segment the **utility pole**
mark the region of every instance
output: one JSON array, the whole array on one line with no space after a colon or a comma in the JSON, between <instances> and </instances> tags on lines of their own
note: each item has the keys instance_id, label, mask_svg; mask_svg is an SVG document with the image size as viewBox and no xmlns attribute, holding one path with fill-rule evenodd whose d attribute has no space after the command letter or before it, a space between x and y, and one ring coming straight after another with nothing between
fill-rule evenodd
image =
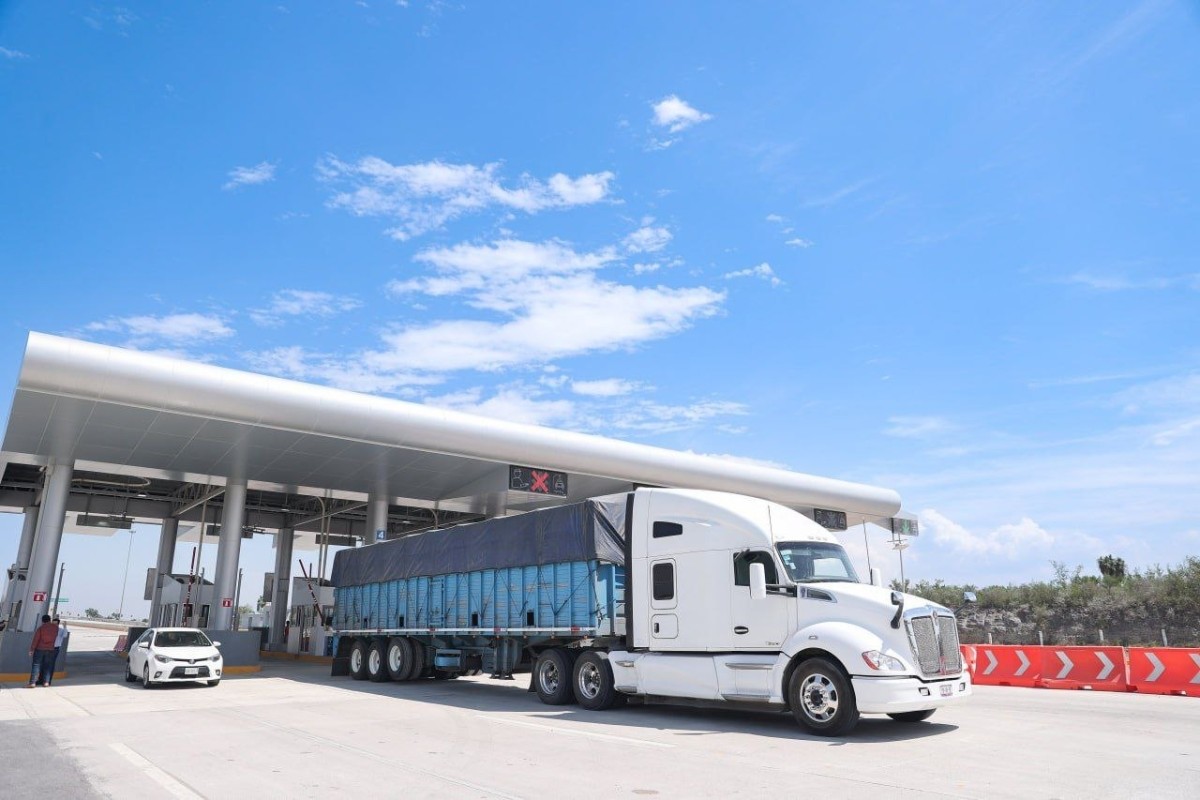
<instances>
[{"instance_id":1,"label":"utility pole","mask_svg":"<svg viewBox=\"0 0 1200 800\"><path fill-rule=\"evenodd\" d=\"M65 562L60 565L60 570L56 589L52 606L52 617L57 618L58 614L58 606L61 595L63 580L63 575L65 571Z\"/></svg>"},{"instance_id":2,"label":"utility pole","mask_svg":"<svg viewBox=\"0 0 1200 800\"><path fill-rule=\"evenodd\" d=\"M127 557L122 585L120 603L118 611L118 620L123 619L123 605L125 596L129 565L131 556L134 529L131 526L130 530L129 545L127 551Z\"/></svg>"}]
</instances>

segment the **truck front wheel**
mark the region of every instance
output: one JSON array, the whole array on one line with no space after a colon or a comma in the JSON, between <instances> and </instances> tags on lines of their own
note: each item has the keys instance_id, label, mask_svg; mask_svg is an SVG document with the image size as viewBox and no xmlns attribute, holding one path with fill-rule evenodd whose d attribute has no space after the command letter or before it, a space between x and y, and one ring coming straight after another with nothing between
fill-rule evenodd
<instances>
[{"instance_id":1,"label":"truck front wheel","mask_svg":"<svg viewBox=\"0 0 1200 800\"><path fill-rule=\"evenodd\" d=\"M567 652L558 648L552 648L541 653L536 662L533 675L533 683L540 700L547 705L563 705L571 703L574 699L572 687L572 674L573 660Z\"/></svg>"},{"instance_id":2,"label":"truck front wheel","mask_svg":"<svg viewBox=\"0 0 1200 800\"><path fill-rule=\"evenodd\" d=\"M840 668L828 659L817 657L803 662L792 675L789 685L788 697L793 714L800 725L812 733L821 736L838 736L846 734L857 725L859 715L852 687Z\"/></svg>"},{"instance_id":3,"label":"truck front wheel","mask_svg":"<svg viewBox=\"0 0 1200 800\"><path fill-rule=\"evenodd\" d=\"M575 700L583 707L590 710L605 710L624 703L626 695L616 691L613 673L606 654L596 651L590 651L581 655L574 666L572 683Z\"/></svg>"}]
</instances>

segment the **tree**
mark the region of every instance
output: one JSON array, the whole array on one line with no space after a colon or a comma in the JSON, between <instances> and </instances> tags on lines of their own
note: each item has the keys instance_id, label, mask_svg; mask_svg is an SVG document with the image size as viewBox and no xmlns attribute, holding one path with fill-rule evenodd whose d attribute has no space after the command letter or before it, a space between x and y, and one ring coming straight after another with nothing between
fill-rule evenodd
<instances>
[{"instance_id":1,"label":"tree","mask_svg":"<svg viewBox=\"0 0 1200 800\"><path fill-rule=\"evenodd\" d=\"M237 607L237 613L239 617L252 613L250 606L244 604Z\"/></svg>"},{"instance_id":2,"label":"tree","mask_svg":"<svg viewBox=\"0 0 1200 800\"><path fill-rule=\"evenodd\" d=\"M1126 563L1122 558L1116 557L1111 554L1098 558L1098 567L1101 574L1105 579L1117 582L1123 581L1126 576Z\"/></svg>"},{"instance_id":3,"label":"tree","mask_svg":"<svg viewBox=\"0 0 1200 800\"><path fill-rule=\"evenodd\" d=\"M93 608L89 608L85 609L85 616L91 619L95 619L101 617L100 613L97 609Z\"/></svg>"}]
</instances>

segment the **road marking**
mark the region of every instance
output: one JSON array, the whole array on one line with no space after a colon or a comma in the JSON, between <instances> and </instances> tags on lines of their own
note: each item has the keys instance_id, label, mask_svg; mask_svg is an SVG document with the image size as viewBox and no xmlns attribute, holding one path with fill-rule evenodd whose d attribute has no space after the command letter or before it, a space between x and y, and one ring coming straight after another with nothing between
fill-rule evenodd
<instances>
[{"instance_id":1,"label":"road marking","mask_svg":"<svg viewBox=\"0 0 1200 800\"><path fill-rule=\"evenodd\" d=\"M1063 668L1057 676L1057 679L1065 679L1073 667L1073 663L1063 651L1055 651L1063 664Z\"/></svg>"},{"instance_id":2,"label":"road marking","mask_svg":"<svg viewBox=\"0 0 1200 800\"><path fill-rule=\"evenodd\" d=\"M1097 680L1105 680L1112 671L1114 667L1113 663L1104 652L1097 652L1096 654L1098 658L1104 665L1104 667L1097 677Z\"/></svg>"},{"instance_id":3,"label":"road marking","mask_svg":"<svg viewBox=\"0 0 1200 800\"><path fill-rule=\"evenodd\" d=\"M494 723L511 725L535 729L553 733L573 735L640 746L659 748L673 748L674 744L656 742L637 738L575 730L563 727L547 725L482 715L475 715L479 719L486 720Z\"/></svg>"},{"instance_id":4,"label":"road marking","mask_svg":"<svg viewBox=\"0 0 1200 800\"><path fill-rule=\"evenodd\" d=\"M994 654L991 650L985 650L984 652L990 662L989 664L982 674L987 675L991 673L997 666L998 662Z\"/></svg>"},{"instance_id":5,"label":"road marking","mask_svg":"<svg viewBox=\"0 0 1200 800\"><path fill-rule=\"evenodd\" d=\"M1016 653L1021 662L1021 667L1015 672L1015 676L1022 676L1023 674L1030 665L1030 662L1022 650L1017 650Z\"/></svg>"},{"instance_id":6,"label":"road marking","mask_svg":"<svg viewBox=\"0 0 1200 800\"><path fill-rule=\"evenodd\" d=\"M170 775L124 744L119 743L110 743L110 748L128 761L148 777L153 780L175 797L187 800L202 800L202 796L194 792Z\"/></svg>"}]
</instances>

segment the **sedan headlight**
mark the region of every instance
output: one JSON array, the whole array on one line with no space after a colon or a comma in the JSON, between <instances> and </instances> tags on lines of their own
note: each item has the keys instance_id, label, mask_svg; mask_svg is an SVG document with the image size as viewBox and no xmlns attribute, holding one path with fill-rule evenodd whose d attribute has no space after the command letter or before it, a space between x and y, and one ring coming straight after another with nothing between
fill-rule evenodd
<instances>
[{"instance_id":1,"label":"sedan headlight","mask_svg":"<svg viewBox=\"0 0 1200 800\"><path fill-rule=\"evenodd\" d=\"M211 656L210 661L215 662L219 662L221 659L221 655L218 654L216 655Z\"/></svg>"},{"instance_id":2,"label":"sedan headlight","mask_svg":"<svg viewBox=\"0 0 1200 800\"><path fill-rule=\"evenodd\" d=\"M875 670L886 671L905 671L906 667L902 661L894 657L885 654L876 650L863 652L862 657L868 666Z\"/></svg>"},{"instance_id":3,"label":"sedan headlight","mask_svg":"<svg viewBox=\"0 0 1200 800\"><path fill-rule=\"evenodd\" d=\"M164 664L173 662L175 660L173 658L157 653L154 654L154 659Z\"/></svg>"}]
</instances>

